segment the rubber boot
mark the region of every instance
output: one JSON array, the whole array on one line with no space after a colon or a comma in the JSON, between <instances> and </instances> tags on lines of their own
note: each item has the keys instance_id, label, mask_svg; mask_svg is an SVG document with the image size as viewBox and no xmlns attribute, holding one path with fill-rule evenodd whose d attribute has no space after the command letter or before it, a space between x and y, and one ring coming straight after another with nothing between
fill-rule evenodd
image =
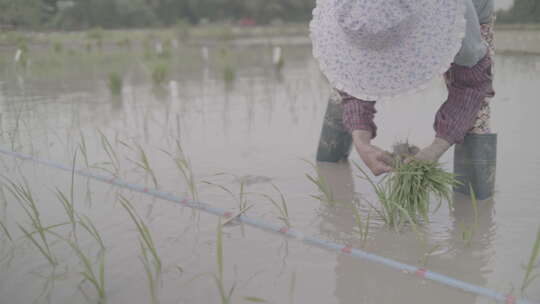
<instances>
[{"instance_id":1,"label":"rubber boot","mask_svg":"<svg viewBox=\"0 0 540 304\"><path fill-rule=\"evenodd\" d=\"M342 122L342 114L341 99L338 94L332 94L329 99L329 100L323 124L316 158L318 162L337 162L348 159L352 146L352 137L346 130Z\"/></svg>"},{"instance_id":2,"label":"rubber boot","mask_svg":"<svg viewBox=\"0 0 540 304\"><path fill-rule=\"evenodd\" d=\"M466 135L463 144L455 144L454 161L454 171L460 184L454 187L456 192L471 196L470 190L472 186L475 195L478 200L485 200L491 198L494 194L496 174L497 150L497 134L469 134Z\"/></svg>"}]
</instances>

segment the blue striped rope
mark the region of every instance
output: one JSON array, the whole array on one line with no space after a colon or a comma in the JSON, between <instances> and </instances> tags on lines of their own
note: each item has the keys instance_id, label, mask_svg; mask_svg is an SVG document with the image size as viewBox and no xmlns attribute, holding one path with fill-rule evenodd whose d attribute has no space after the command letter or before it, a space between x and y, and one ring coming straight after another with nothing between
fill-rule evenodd
<instances>
[{"instance_id":1,"label":"blue striped rope","mask_svg":"<svg viewBox=\"0 0 540 304\"><path fill-rule=\"evenodd\" d=\"M518 299L511 295L506 295L484 287L478 286L422 268L406 264L380 256L366 252L362 250L306 235L300 231L285 226L281 226L245 216L246 215L239 215L236 220L264 231L268 231L299 240L308 245L322 248L365 260L384 265L390 268L402 271L420 278L436 282L474 294L494 300L499 303L514 304L540 304L540 303L522 299ZM213 207L208 204L187 199L182 199L177 197L172 194L153 189L140 185L128 183L116 177L109 177L82 170L75 170L74 172L79 175L140 193L146 194L152 196L184 206L228 219L232 217L232 213L224 209ZM60 164L35 158L29 155L4 149L0 147L0 153L19 159L31 161L41 165L69 172L73 172L74 169Z\"/></svg>"}]
</instances>

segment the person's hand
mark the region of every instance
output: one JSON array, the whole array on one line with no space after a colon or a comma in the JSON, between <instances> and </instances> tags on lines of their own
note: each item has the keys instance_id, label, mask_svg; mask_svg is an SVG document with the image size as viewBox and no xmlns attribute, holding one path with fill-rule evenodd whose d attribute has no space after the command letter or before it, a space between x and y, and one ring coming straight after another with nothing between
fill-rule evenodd
<instances>
[{"instance_id":1,"label":"person's hand","mask_svg":"<svg viewBox=\"0 0 540 304\"><path fill-rule=\"evenodd\" d=\"M440 138L435 138L432 144L425 148L420 150L414 157L414 159L431 162L437 162L440 158L451 146L451 144L445 140Z\"/></svg>"},{"instance_id":2,"label":"person's hand","mask_svg":"<svg viewBox=\"0 0 540 304\"><path fill-rule=\"evenodd\" d=\"M352 134L354 144L357 151L359 155L364 162L372 172L376 176L392 171L392 164L393 160L390 153L379 148L371 144L371 132L363 130L355 130Z\"/></svg>"}]
</instances>

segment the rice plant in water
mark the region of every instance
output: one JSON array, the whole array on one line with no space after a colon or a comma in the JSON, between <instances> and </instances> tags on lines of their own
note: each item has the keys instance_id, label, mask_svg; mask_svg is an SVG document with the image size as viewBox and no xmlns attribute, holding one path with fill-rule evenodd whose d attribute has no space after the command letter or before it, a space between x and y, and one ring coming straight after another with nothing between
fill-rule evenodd
<instances>
[{"instance_id":1,"label":"rice plant in water","mask_svg":"<svg viewBox=\"0 0 540 304\"><path fill-rule=\"evenodd\" d=\"M364 199L377 214L389 226L398 229L405 223L407 222L413 223L413 229L415 229L414 221L412 220L410 215L407 210L406 210L394 201L391 193L392 189L391 185L387 181L389 177L388 175L384 176L379 182L375 182L357 163L354 163L355 166L363 175L356 175L360 178L368 181L374 190L380 203L383 208L378 208L368 200L364 198Z\"/></svg>"},{"instance_id":2,"label":"rice plant in water","mask_svg":"<svg viewBox=\"0 0 540 304\"><path fill-rule=\"evenodd\" d=\"M336 203L333 192L331 188L326 181L325 177L321 174L319 170L315 164L307 160L303 160L307 163L315 170L316 174L314 177L308 174L305 174L309 181L310 181L317 187L321 194L319 195L309 195L312 197L322 202L332 204Z\"/></svg>"},{"instance_id":3,"label":"rice plant in water","mask_svg":"<svg viewBox=\"0 0 540 304\"><path fill-rule=\"evenodd\" d=\"M236 78L236 71L234 67L229 63L227 63L223 68L223 78L225 83L229 88L235 80Z\"/></svg>"},{"instance_id":4,"label":"rice plant in water","mask_svg":"<svg viewBox=\"0 0 540 304\"><path fill-rule=\"evenodd\" d=\"M123 82L122 78L119 73L113 72L109 74L108 81L108 86L110 91L113 96L118 96L121 94L123 86Z\"/></svg>"},{"instance_id":5,"label":"rice plant in water","mask_svg":"<svg viewBox=\"0 0 540 304\"><path fill-rule=\"evenodd\" d=\"M272 205L279 211L280 215L278 219L282 221L289 227L291 226L288 209L286 200L284 195L283 194L276 185L272 184L272 186L276 192L278 192L280 197L278 202L273 198L269 195L265 194L259 194L271 202Z\"/></svg>"},{"instance_id":6,"label":"rice plant in water","mask_svg":"<svg viewBox=\"0 0 540 304\"><path fill-rule=\"evenodd\" d=\"M540 273L535 273L536 270L540 268L540 260L539 262L540 254L540 226L537 233L536 241L533 246L530 258L527 264L524 268L525 268L525 275L523 281L521 285L521 292L524 293L526 289L530 286L533 281L540 277Z\"/></svg>"},{"instance_id":7,"label":"rice plant in water","mask_svg":"<svg viewBox=\"0 0 540 304\"><path fill-rule=\"evenodd\" d=\"M51 249L49 241L46 235L48 230L66 224L64 223L48 227L43 225L36 202L29 188L26 184L18 184L6 178L7 182L6 187L8 190L18 202L30 220L32 230L29 230L18 223L17 224L19 228L24 234L53 267L58 265L58 262ZM33 236L37 233L37 237Z\"/></svg>"},{"instance_id":8,"label":"rice plant in water","mask_svg":"<svg viewBox=\"0 0 540 304\"><path fill-rule=\"evenodd\" d=\"M5 235L10 242L13 242L13 239L8 229L7 230L7 226L1 221L3 220L0 220L0 229Z\"/></svg>"},{"instance_id":9,"label":"rice plant in water","mask_svg":"<svg viewBox=\"0 0 540 304\"><path fill-rule=\"evenodd\" d=\"M224 186L216 183L214 183L207 181L202 181L202 183L212 186L218 187L219 188L227 193L237 202L239 209L240 212L244 211L248 208L248 199L247 201L248 192L244 191L246 190L246 184L245 180L234 175L230 174L222 173L218 173L220 174L216 174L216 176L223 175L231 175L237 180L240 182L239 190L238 195L235 195L231 190Z\"/></svg>"},{"instance_id":10,"label":"rice plant in water","mask_svg":"<svg viewBox=\"0 0 540 304\"><path fill-rule=\"evenodd\" d=\"M474 233L477 227L478 223L478 204L475 193L472 187L472 184L469 185L469 192L471 196L471 203L473 211L473 217L474 223L466 223L463 221L458 224L461 234L462 239L464 242L466 247L470 247L472 244Z\"/></svg>"},{"instance_id":11,"label":"rice plant in water","mask_svg":"<svg viewBox=\"0 0 540 304\"><path fill-rule=\"evenodd\" d=\"M198 196L197 183L195 176L193 172L192 166L190 161L185 154L181 146L180 142L176 139L177 153L174 155L164 150L161 150L170 157L175 163L177 168L181 173L186 183L187 183L189 192L193 200L198 200Z\"/></svg>"},{"instance_id":12,"label":"rice plant in water","mask_svg":"<svg viewBox=\"0 0 540 304\"><path fill-rule=\"evenodd\" d=\"M166 80L168 76L169 72L169 70L166 64L162 63L161 63L154 66L152 72L152 78L154 85L159 86L163 84Z\"/></svg>"},{"instance_id":13,"label":"rice plant in water","mask_svg":"<svg viewBox=\"0 0 540 304\"><path fill-rule=\"evenodd\" d=\"M236 79L236 70L231 53L231 51L227 48L222 48L219 53L220 55L220 63L224 82L226 86L226 88L231 88L233 84Z\"/></svg>"},{"instance_id":14,"label":"rice plant in water","mask_svg":"<svg viewBox=\"0 0 540 304\"><path fill-rule=\"evenodd\" d=\"M77 157L77 153L75 153L73 159L72 163L71 182L70 192L69 197L64 194L58 187L55 193L58 199L61 203L72 225L72 230L73 236L76 236L76 214L74 206L74 197L75 179L76 163Z\"/></svg>"},{"instance_id":15,"label":"rice plant in water","mask_svg":"<svg viewBox=\"0 0 540 304\"><path fill-rule=\"evenodd\" d=\"M231 302L232 296L236 286L235 282L232 287L227 291L225 287L224 280L224 266L223 249L223 245L222 226L221 219L219 219L217 229L217 236L216 253L217 263L218 269L217 274L214 275L214 280L218 288L221 301L222 304L230 304Z\"/></svg>"},{"instance_id":16,"label":"rice plant in water","mask_svg":"<svg viewBox=\"0 0 540 304\"><path fill-rule=\"evenodd\" d=\"M81 131L80 130L80 135L81 141L78 146L79 150L81 153L83 157L84 162L86 167L90 167L88 159L87 146L85 136L83 132Z\"/></svg>"},{"instance_id":17,"label":"rice plant in water","mask_svg":"<svg viewBox=\"0 0 540 304\"><path fill-rule=\"evenodd\" d=\"M147 226L141 218L139 217L128 199L119 194L118 198L120 202L129 215L136 227L139 234L139 244L141 252L140 258L143 264L147 277L152 303L159 303L158 294L158 285L161 277L162 269L162 264L160 256L159 256L151 234Z\"/></svg>"},{"instance_id":18,"label":"rice plant in water","mask_svg":"<svg viewBox=\"0 0 540 304\"><path fill-rule=\"evenodd\" d=\"M364 244L364 246L368 239L370 226L371 222L371 215L369 212L368 214L365 221L363 220L361 215L358 209L355 205L352 206L355 223L357 227L358 231L358 233L363 244Z\"/></svg>"},{"instance_id":19,"label":"rice plant in water","mask_svg":"<svg viewBox=\"0 0 540 304\"><path fill-rule=\"evenodd\" d=\"M436 244L429 248L423 255L419 261L420 265L421 265L424 267L426 267L428 263L429 257L435 252L441 248L442 247L438 244Z\"/></svg>"},{"instance_id":20,"label":"rice plant in water","mask_svg":"<svg viewBox=\"0 0 540 304\"><path fill-rule=\"evenodd\" d=\"M101 49L103 45L103 41L105 36L105 33L103 29L98 27L92 29L87 32L87 38L95 41L95 44L97 48Z\"/></svg>"},{"instance_id":21,"label":"rice plant in water","mask_svg":"<svg viewBox=\"0 0 540 304\"><path fill-rule=\"evenodd\" d=\"M55 43L54 41L53 48L54 52L59 54L60 52L61 54L64 48L62 43L58 41L56 41Z\"/></svg>"},{"instance_id":22,"label":"rice plant in water","mask_svg":"<svg viewBox=\"0 0 540 304\"><path fill-rule=\"evenodd\" d=\"M140 145L137 145L137 149L140 157L140 160L129 160L132 162L138 167L143 170L144 170L145 173L151 177L153 184L156 189L158 188L158 184L156 176L154 171L151 166L148 158L147 155L144 150Z\"/></svg>"},{"instance_id":23,"label":"rice plant in water","mask_svg":"<svg viewBox=\"0 0 540 304\"><path fill-rule=\"evenodd\" d=\"M66 240L68 244L76 254L83 266L83 270L79 273L84 277L84 282L89 282L95 289L98 295L97 304L103 304L107 303L106 294L105 283L105 253L102 249L98 254L98 261L97 270L94 269L94 265L91 258L86 254L84 252L76 241ZM80 287L81 292L86 295L83 289Z\"/></svg>"},{"instance_id":24,"label":"rice plant in water","mask_svg":"<svg viewBox=\"0 0 540 304\"><path fill-rule=\"evenodd\" d=\"M119 176L120 167L119 163L119 159L113 147L110 143L107 137L101 130L97 130L99 135L103 150L105 151L109 159L109 162L102 162L91 166L95 168L101 169L110 173L115 176ZM113 170L109 170L106 166L111 166Z\"/></svg>"}]
</instances>

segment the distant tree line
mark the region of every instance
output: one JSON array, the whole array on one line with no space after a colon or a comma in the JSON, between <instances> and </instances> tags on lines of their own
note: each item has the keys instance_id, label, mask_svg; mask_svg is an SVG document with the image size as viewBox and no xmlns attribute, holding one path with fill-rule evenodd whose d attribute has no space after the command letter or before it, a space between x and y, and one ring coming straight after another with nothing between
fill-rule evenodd
<instances>
[{"instance_id":1,"label":"distant tree line","mask_svg":"<svg viewBox=\"0 0 540 304\"><path fill-rule=\"evenodd\" d=\"M515 0L513 7L508 10L504 11L499 11L497 15L497 22L504 23L519 23L523 24L528 23L540 23L540 0Z\"/></svg>"},{"instance_id":2,"label":"distant tree line","mask_svg":"<svg viewBox=\"0 0 540 304\"><path fill-rule=\"evenodd\" d=\"M287 22L307 22L310 18L316 0L0 0L0 27L30 28L83 29L96 27L114 28L167 26L182 22L188 22L192 24L198 24L202 22L229 21L234 22L247 18L259 24L266 24L276 20ZM510 10L498 12L498 21L505 23L540 23L540 0L515 0L514 6Z\"/></svg>"},{"instance_id":3,"label":"distant tree line","mask_svg":"<svg viewBox=\"0 0 540 304\"><path fill-rule=\"evenodd\" d=\"M203 22L226 21L234 22L247 18L259 24L266 24L275 20L280 20L286 22L302 22L310 19L315 0L73 0L69 1L61 0L0 0L0 25L16 27L43 27L69 29L80 29L96 27L112 28L164 26L172 25L181 21L196 24Z\"/></svg>"}]
</instances>

